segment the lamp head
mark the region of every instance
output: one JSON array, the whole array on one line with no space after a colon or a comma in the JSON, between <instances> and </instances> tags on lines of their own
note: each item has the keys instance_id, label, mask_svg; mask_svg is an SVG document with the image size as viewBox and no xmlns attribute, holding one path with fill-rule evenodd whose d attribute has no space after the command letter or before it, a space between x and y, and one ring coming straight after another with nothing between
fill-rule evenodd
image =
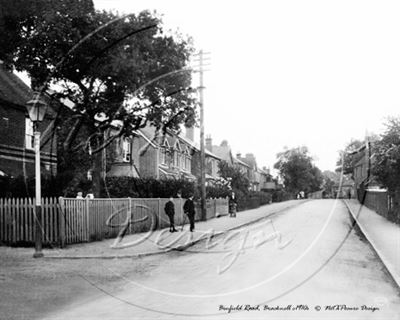
<instances>
[{"instance_id":1,"label":"lamp head","mask_svg":"<svg viewBox=\"0 0 400 320\"><path fill-rule=\"evenodd\" d=\"M34 122L39 122L43 121L47 108L47 103L40 99L40 94L36 92L34 99L30 100L26 103L26 107L29 115L29 118Z\"/></svg>"}]
</instances>

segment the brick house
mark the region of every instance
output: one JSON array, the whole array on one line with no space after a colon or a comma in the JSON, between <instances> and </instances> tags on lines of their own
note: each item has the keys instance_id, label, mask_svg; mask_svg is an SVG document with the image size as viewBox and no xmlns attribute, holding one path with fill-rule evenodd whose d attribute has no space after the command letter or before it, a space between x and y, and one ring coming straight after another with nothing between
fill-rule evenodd
<instances>
[{"instance_id":1,"label":"brick house","mask_svg":"<svg viewBox=\"0 0 400 320\"><path fill-rule=\"evenodd\" d=\"M166 134L156 136L156 128L148 126L135 132L133 136L129 137L118 138L111 146L111 150L108 150L108 160L111 169L107 171L107 176L116 176L149 177L158 179L165 178L184 178L195 181L196 177L192 173L192 158L196 151L195 146L191 145L187 140L168 129Z\"/></svg>"},{"instance_id":2,"label":"brick house","mask_svg":"<svg viewBox=\"0 0 400 320\"><path fill-rule=\"evenodd\" d=\"M205 140L205 167L206 185L214 185L221 182L221 178L219 174L219 163L223 160L213 152L212 147L212 141L209 135ZM191 141L187 139L195 148L195 152L192 158L192 172L195 176L199 178L201 171L200 172L201 157L200 148Z\"/></svg>"},{"instance_id":3,"label":"brick house","mask_svg":"<svg viewBox=\"0 0 400 320\"><path fill-rule=\"evenodd\" d=\"M34 98L33 92L21 79L3 66L0 60L0 174L4 176L15 177L20 175L29 176L34 176L34 161L33 124L28 115L26 109L26 102ZM47 175L55 175L57 171L57 140L54 131L54 127L55 111L49 106L44 121L38 126L41 133L41 160L42 174Z\"/></svg>"},{"instance_id":4,"label":"brick house","mask_svg":"<svg viewBox=\"0 0 400 320\"><path fill-rule=\"evenodd\" d=\"M247 153L243 158L239 152L235 158L246 164L250 168L247 168L250 185L250 189L254 191L273 191L276 187L269 170L264 166L262 170L257 166L257 162L255 156L251 153Z\"/></svg>"},{"instance_id":5,"label":"brick house","mask_svg":"<svg viewBox=\"0 0 400 320\"><path fill-rule=\"evenodd\" d=\"M232 155L231 149L227 141L228 140L223 140L219 146L215 145L212 144L212 140L210 136L206 139L206 149L210 150L211 151L217 156L221 159L226 162L231 166L235 165L234 164L234 158Z\"/></svg>"},{"instance_id":6,"label":"brick house","mask_svg":"<svg viewBox=\"0 0 400 320\"><path fill-rule=\"evenodd\" d=\"M227 162L231 166L237 167L249 180L251 182L252 180L255 181L254 177L254 173L250 165L249 165L241 159L240 154L235 158L232 154L231 148L228 143L227 140L223 140L220 145L212 145L212 141L209 135L206 140L206 148L210 150L218 157L223 161Z\"/></svg>"},{"instance_id":7,"label":"brick house","mask_svg":"<svg viewBox=\"0 0 400 320\"><path fill-rule=\"evenodd\" d=\"M250 153L246 154L243 158L239 152L236 157L236 159L240 160L240 162L246 164L247 166L247 175L249 179L250 185L250 189L253 191L260 191L261 174L259 170L258 169L256 159L254 155L255 154Z\"/></svg>"},{"instance_id":8,"label":"brick house","mask_svg":"<svg viewBox=\"0 0 400 320\"><path fill-rule=\"evenodd\" d=\"M260 191L264 191L266 192L275 190L277 188L276 183L273 179L272 175L270 174L270 170L265 167L261 168L263 169L258 168L258 170L260 174L260 182L259 187L260 185Z\"/></svg>"},{"instance_id":9,"label":"brick house","mask_svg":"<svg viewBox=\"0 0 400 320\"><path fill-rule=\"evenodd\" d=\"M371 154L371 158L369 160L369 151L365 144L353 153L358 155L359 159L353 166L352 178L354 182L354 187L356 191L357 189L359 194L363 192L366 187L371 188L379 188L379 185L376 180L372 173L368 171L368 168L373 166L375 159L374 154Z\"/></svg>"}]
</instances>

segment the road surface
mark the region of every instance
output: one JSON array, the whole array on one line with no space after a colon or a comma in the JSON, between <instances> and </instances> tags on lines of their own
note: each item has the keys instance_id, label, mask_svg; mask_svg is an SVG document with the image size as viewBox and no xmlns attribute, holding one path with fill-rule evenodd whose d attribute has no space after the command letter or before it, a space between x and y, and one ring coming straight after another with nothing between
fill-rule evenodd
<instances>
[{"instance_id":1,"label":"road surface","mask_svg":"<svg viewBox=\"0 0 400 320\"><path fill-rule=\"evenodd\" d=\"M104 273L111 274L119 281L120 286L111 288L103 283L82 277L97 293L78 300L48 315L46 319L227 319L400 319L400 298L399 291L370 246L352 226L349 214L341 200L313 200L305 203L240 230L204 241L183 252L174 252L154 257L143 258L141 262L146 272L126 272L126 264L136 264L132 260L124 259L115 260L113 265L104 265Z\"/></svg>"}]
</instances>

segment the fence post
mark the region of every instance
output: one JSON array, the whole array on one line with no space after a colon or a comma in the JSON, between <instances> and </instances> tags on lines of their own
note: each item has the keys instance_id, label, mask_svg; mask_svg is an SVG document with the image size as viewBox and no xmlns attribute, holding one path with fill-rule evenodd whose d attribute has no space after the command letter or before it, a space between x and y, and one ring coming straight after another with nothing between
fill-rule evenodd
<instances>
[{"instance_id":1,"label":"fence post","mask_svg":"<svg viewBox=\"0 0 400 320\"><path fill-rule=\"evenodd\" d=\"M161 229L162 224L162 220L161 209L162 211L161 204L161 200L162 199L158 198L158 212L157 216L159 223L160 221L158 228Z\"/></svg>"},{"instance_id":2,"label":"fence post","mask_svg":"<svg viewBox=\"0 0 400 320\"><path fill-rule=\"evenodd\" d=\"M132 217L132 208L131 199L132 198L128 197L128 205L127 220L129 219L129 232L128 234L132 234L132 223L130 221L133 220Z\"/></svg>"},{"instance_id":3,"label":"fence post","mask_svg":"<svg viewBox=\"0 0 400 320\"><path fill-rule=\"evenodd\" d=\"M60 196L58 199L59 199L59 208L58 212L59 218L59 233L60 237L59 242L60 240L60 245L62 248L65 247L65 221L66 217L65 210L64 201L63 197Z\"/></svg>"},{"instance_id":4,"label":"fence post","mask_svg":"<svg viewBox=\"0 0 400 320\"><path fill-rule=\"evenodd\" d=\"M85 229L86 237L86 241L89 242L90 236L90 223L89 206L89 202L90 200L87 196L86 198L85 206L86 216L86 231Z\"/></svg>"}]
</instances>

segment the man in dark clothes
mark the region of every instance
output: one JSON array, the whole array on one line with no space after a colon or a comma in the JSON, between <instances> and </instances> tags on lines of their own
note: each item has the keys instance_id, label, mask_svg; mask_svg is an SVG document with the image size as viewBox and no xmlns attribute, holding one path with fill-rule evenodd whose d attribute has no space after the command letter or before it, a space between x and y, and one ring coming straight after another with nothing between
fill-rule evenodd
<instances>
[{"instance_id":1,"label":"man in dark clothes","mask_svg":"<svg viewBox=\"0 0 400 320\"><path fill-rule=\"evenodd\" d=\"M237 205L237 199L235 193L232 191L231 195L229 197L229 212L231 217L236 217Z\"/></svg>"},{"instance_id":2,"label":"man in dark clothes","mask_svg":"<svg viewBox=\"0 0 400 320\"><path fill-rule=\"evenodd\" d=\"M165 207L164 209L166 214L168 215L170 223L170 232L177 232L174 225L174 217L175 211L174 206L173 199L171 196L169 200L165 205Z\"/></svg>"},{"instance_id":3,"label":"man in dark clothes","mask_svg":"<svg viewBox=\"0 0 400 320\"><path fill-rule=\"evenodd\" d=\"M185 202L183 207L185 215L186 213L188 217L190 222L190 232L194 232L193 231L195 227L194 222L195 218L195 209L193 199L193 195L191 195Z\"/></svg>"}]
</instances>

